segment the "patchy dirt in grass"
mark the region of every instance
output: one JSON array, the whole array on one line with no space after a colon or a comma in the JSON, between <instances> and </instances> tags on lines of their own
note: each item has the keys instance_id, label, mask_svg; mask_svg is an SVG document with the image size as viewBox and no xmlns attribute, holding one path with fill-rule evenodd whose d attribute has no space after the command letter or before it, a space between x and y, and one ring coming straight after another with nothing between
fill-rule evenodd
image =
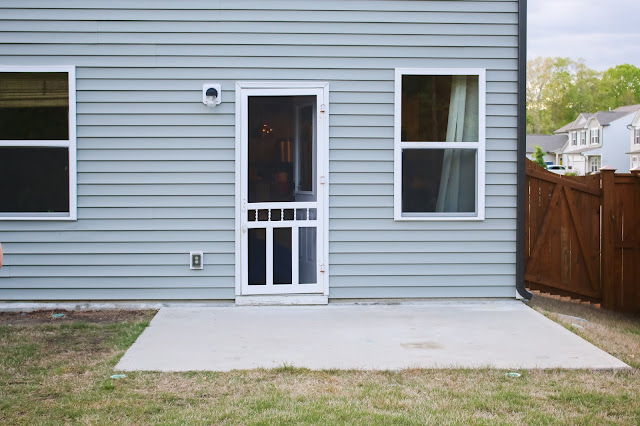
<instances>
[{"instance_id":1,"label":"patchy dirt in grass","mask_svg":"<svg viewBox=\"0 0 640 426\"><path fill-rule=\"evenodd\" d=\"M56 324L80 321L97 324L107 324L148 319L149 320L154 316L157 311L151 310L115 310L81 311L48 310L43 311L25 312L0 312L0 325L48 324L49 323Z\"/></svg>"},{"instance_id":2,"label":"patchy dirt in grass","mask_svg":"<svg viewBox=\"0 0 640 426\"><path fill-rule=\"evenodd\" d=\"M556 313L564 315L569 315L584 319L610 323L613 325L618 325L620 321L627 322L640 322L640 314L622 313L602 309L599 304L594 304L564 297L533 291L534 296L530 304L534 308L538 308L552 313Z\"/></svg>"},{"instance_id":3,"label":"patchy dirt in grass","mask_svg":"<svg viewBox=\"0 0 640 426\"><path fill-rule=\"evenodd\" d=\"M534 297L530 303L531 307L546 315L586 340L599 347L636 369L640 369L640 315L620 313L602 309L595 305L562 297L534 292Z\"/></svg>"}]
</instances>

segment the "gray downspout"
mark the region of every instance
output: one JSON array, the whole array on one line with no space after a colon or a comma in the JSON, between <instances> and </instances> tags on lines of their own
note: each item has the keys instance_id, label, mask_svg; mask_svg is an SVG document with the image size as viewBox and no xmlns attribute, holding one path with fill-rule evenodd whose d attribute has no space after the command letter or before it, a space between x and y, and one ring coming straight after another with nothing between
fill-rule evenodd
<instances>
[{"instance_id":1,"label":"gray downspout","mask_svg":"<svg viewBox=\"0 0 640 426\"><path fill-rule=\"evenodd\" d=\"M525 259L525 220L526 208L525 204L526 200L525 196L526 186L526 144L526 86L527 44L527 0L519 0L518 17L518 108L517 135L517 212L516 235L516 287L517 291L524 299L530 300L534 295L526 289L524 277L525 271L524 263Z\"/></svg>"}]
</instances>

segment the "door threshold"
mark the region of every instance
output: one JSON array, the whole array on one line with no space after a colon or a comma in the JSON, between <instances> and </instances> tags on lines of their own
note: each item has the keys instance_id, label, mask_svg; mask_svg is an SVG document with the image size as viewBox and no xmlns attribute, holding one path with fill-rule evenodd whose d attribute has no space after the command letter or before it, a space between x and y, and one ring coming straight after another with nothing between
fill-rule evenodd
<instances>
[{"instance_id":1,"label":"door threshold","mask_svg":"<svg viewBox=\"0 0 640 426\"><path fill-rule=\"evenodd\" d=\"M328 305L328 296L324 295L250 295L244 296L238 295L235 299L235 304L238 306L279 306L302 305Z\"/></svg>"}]
</instances>

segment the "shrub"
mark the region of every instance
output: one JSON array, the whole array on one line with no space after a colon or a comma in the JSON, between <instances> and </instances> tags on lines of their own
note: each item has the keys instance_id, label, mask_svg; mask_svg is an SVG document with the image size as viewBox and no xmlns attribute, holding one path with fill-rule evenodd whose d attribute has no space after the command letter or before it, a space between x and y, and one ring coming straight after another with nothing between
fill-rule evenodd
<instances>
[{"instance_id":1,"label":"shrub","mask_svg":"<svg viewBox=\"0 0 640 426\"><path fill-rule=\"evenodd\" d=\"M547 166L544 160L544 155L546 155L546 153L542 150L541 146L538 145L534 147L534 151L532 156L534 162L545 169L547 169Z\"/></svg>"}]
</instances>

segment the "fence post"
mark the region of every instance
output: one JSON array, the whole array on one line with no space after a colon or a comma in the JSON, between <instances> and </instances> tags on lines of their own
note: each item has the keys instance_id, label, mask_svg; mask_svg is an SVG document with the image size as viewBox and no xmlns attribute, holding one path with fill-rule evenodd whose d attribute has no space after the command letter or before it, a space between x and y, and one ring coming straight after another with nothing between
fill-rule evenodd
<instances>
[{"instance_id":1,"label":"fence post","mask_svg":"<svg viewBox=\"0 0 640 426\"><path fill-rule=\"evenodd\" d=\"M620 283L616 281L615 265L616 257L616 251L615 244L616 240L615 211L616 198L614 181L616 168L606 166L600 169L601 175L602 202L601 232L602 243L601 268L601 281L602 301L601 306L606 309L614 310L620 305Z\"/></svg>"}]
</instances>

